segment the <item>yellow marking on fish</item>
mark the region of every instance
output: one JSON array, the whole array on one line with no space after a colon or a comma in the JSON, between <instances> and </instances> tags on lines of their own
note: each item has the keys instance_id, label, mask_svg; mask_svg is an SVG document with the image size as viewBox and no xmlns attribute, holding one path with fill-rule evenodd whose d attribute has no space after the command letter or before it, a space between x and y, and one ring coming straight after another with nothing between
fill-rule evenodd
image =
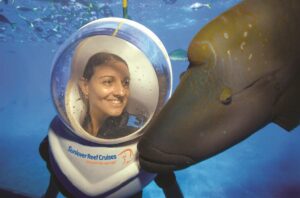
<instances>
[{"instance_id":1,"label":"yellow marking on fish","mask_svg":"<svg viewBox=\"0 0 300 198\"><path fill-rule=\"evenodd\" d=\"M248 58L250 60L251 60L253 56L252 53L251 53Z\"/></svg>"},{"instance_id":2,"label":"yellow marking on fish","mask_svg":"<svg viewBox=\"0 0 300 198\"><path fill-rule=\"evenodd\" d=\"M120 22L114 32L113 32L112 36L116 36L116 35L120 29L121 27L124 23L124 21L123 21L121 22Z\"/></svg>"},{"instance_id":3,"label":"yellow marking on fish","mask_svg":"<svg viewBox=\"0 0 300 198\"><path fill-rule=\"evenodd\" d=\"M227 50L228 58L231 64L232 64L232 62L231 51L229 50Z\"/></svg>"},{"instance_id":4,"label":"yellow marking on fish","mask_svg":"<svg viewBox=\"0 0 300 198\"><path fill-rule=\"evenodd\" d=\"M203 46L202 47L202 49L206 49L206 46L208 46L211 51L212 52L214 57L212 58L214 58L213 62L213 66L215 66L216 65L217 57L215 50L213 46L210 42L206 41L201 41L203 42L199 42L199 45Z\"/></svg>"},{"instance_id":5,"label":"yellow marking on fish","mask_svg":"<svg viewBox=\"0 0 300 198\"><path fill-rule=\"evenodd\" d=\"M244 46L246 45L246 42L242 42L240 46L241 50L244 50Z\"/></svg>"},{"instance_id":6,"label":"yellow marking on fish","mask_svg":"<svg viewBox=\"0 0 300 198\"><path fill-rule=\"evenodd\" d=\"M221 19L224 23L227 23L228 21L226 17L222 16Z\"/></svg>"},{"instance_id":7,"label":"yellow marking on fish","mask_svg":"<svg viewBox=\"0 0 300 198\"><path fill-rule=\"evenodd\" d=\"M246 38L248 36L248 32L246 32L248 31L244 32L243 36Z\"/></svg>"},{"instance_id":8,"label":"yellow marking on fish","mask_svg":"<svg viewBox=\"0 0 300 198\"><path fill-rule=\"evenodd\" d=\"M230 66L233 66L232 56L231 55L231 51L229 50L227 50L228 57L228 61Z\"/></svg>"},{"instance_id":9,"label":"yellow marking on fish","mask_svg":"<svg viewBox=\"0 0 300 198\"><path fill-rule=\"evenodd\" d=\"M227 39L229 39L229 35L226 31L224 34L224 38Z\"/></svg>"},{"instance_id":10,"label":"yellow marking on fish","mask_svg":"<svg viewBox=\"0 0 300 198\"><path fill-rule=\"evenodd\" d=\"M223 89L220 95L219 100L224 104L229 104L231 102L232 96L232 90L230 88L227 87L223 88Z\"/></svg>"}]
</instances>

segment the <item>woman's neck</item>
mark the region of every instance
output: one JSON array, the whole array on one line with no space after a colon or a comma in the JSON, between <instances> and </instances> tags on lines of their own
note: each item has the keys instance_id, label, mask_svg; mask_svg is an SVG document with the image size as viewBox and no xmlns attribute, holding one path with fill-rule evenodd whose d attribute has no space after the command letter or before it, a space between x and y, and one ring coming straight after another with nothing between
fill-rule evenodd
<instances>
[{"instance_id":1,"label":"woman's neck","mask_svg":"<svg viewBox=\"0 0 300 198\"><path fill-rule=\"evenodd\" d=\"M98 113L100 112L96 112L91 110L88 113L89 118L89 122L87 124L87 130L91 135L95 136L99 135L97 134L99 133L104 121L105 121L106 117L101 114Z\"/></svg>"}]
</instances>

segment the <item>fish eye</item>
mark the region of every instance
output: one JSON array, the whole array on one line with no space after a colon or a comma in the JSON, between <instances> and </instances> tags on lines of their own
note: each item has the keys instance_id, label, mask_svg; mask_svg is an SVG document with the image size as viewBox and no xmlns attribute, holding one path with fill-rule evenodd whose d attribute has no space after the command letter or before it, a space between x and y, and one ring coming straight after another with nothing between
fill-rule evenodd
<instances>
[{"instance_id":1,"label":"fish eye","mask_svg":"<svg viewBox=\"0 0 300 198\"><path fill-rule=\"evenodd\" d=\"M229 105L232 101L232 90L230 88L225 87L222 91L219 98L220 102L225 105Z\"/></svg>"}]
</instances>

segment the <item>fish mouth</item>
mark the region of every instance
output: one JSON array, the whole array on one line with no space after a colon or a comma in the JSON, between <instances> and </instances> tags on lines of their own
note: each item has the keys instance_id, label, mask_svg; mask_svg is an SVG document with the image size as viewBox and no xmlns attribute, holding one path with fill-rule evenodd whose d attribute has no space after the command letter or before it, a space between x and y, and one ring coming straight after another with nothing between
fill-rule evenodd
<instances>
[{"instance_id":1,"label":"fish mouth","mask_svg":"<svg viewBox=\"0 0 300 198\"><path fill-rule=\"evenodd\" d=\"M148 159L142 156L140 156L139 159L140 165L142 169L148 171L146 172L158 173L162 173L172 171L177 169L177 166L173 164L163 164L159 162L155 162Z\"/></svg>"},{"instance_id":2,"label":"fish mouth","mask_svg":"<svg viewBox=\"0 0 300 198\"><path fill-rule=\"evenodd\" d=\"M172 154L161 151L159 149L152 147L147 147L147 149L139 149L140 153L139 154L139 160L141 168L149 172L158 173L164 173L168 172L185 168L195 163L195 161L191 158L187 156L178 154ZM137 146L140 147L140 144Z\"/></svg>"}]
</instances>

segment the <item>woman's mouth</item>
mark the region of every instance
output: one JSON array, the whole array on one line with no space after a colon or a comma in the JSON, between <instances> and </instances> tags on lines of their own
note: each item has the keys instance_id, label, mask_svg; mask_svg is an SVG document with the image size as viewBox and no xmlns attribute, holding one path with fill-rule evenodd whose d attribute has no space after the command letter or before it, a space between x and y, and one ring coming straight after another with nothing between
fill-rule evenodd
<instances>
[{"instance_id":1,"label":"woman's mouth","mask_svg":"<svg viewBox=\"0 0 300 198\"><path fill-rule=\"evenodd\" d=\"M111 103L111 104L119 106L119 105L123 105L123 99L110 99L107 101Z\"/></svg>"}]
</instances>

